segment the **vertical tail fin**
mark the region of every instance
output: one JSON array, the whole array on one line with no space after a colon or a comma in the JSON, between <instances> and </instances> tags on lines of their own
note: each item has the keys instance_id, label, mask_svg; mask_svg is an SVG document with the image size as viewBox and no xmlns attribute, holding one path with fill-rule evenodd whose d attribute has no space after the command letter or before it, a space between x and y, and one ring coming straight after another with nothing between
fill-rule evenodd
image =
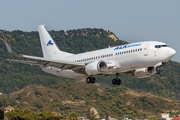
<instances>
[{"instance_id":1,"label":"vertical tail fin","mask_svg":"<svg viewBox=\"0 0 180 120\"><path fill-rule=\"evenodd\" d=\"M54 41L50 35L45 28L44 25L39 25L38 28L40 38L42 50L44 58L62 58L68 56L73 55L73 54L65 52L64 52L60 50L59 49Z\"/></svg>"}]
</instances>

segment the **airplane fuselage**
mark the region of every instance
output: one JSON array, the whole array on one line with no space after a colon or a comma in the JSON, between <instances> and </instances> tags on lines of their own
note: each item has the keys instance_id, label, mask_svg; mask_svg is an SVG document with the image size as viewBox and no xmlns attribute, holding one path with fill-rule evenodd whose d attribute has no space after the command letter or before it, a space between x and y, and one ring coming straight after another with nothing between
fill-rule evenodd
<instances>
[{"instance_id":1,"label":"airplane fuselage","mask_svg":"<svg viewBox=\"0 0 180 120\"><path fill-rule=\"evenodd\" d=\"M141 42L123 45L99 50L72 55L64 58L61 60L74 62L87 64L95 61L99 61L102 60L107 62L116 63L116 66L111 69L109 69L105 72L102 73L102 75L119 73L137 69L141 68L150 67L155 65L160 62L164 62L165 63L170 60L173 56L175 52L172 48L168 47L165 43L161 42L153 41L149 41L145 42ZM58 68L52 67L42 67L42 70L46 72L60 76L72 78L86 77L90 75L85 74L77 73L71 70L62 70Z\"/></svg>"}]
</instances>

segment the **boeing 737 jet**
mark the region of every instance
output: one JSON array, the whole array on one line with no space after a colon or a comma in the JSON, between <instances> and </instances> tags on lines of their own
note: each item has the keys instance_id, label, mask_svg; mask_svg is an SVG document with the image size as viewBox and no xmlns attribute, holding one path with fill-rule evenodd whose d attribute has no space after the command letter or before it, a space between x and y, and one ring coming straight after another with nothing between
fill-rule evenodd
<instances>
[{"instance_id":1,"label":"boeing 737 jet","mask_svg":"<svg viewBox=\"0 0 180 120\"><path fill-rule=\"evenodd\" d=\"M120 73L126 73L126 74L130 73L137 78L141 78L148 77L154 74L160 74L159 66L160 67L164 65L175 55L176 51L163 42L153 41L147 41L128 44L114 47L110 47L105 49L98 50L77 54L75 54L64 52L59 49L54 41L48 32L43 25L39 25L38 28L40 39L43 55L43 57L39 57L26 55L18 54L12 51L12 50L6 41L5 42L7 49L10 54L15 56L22 57L35 60L36 61L29 61L9 59L7 60L10 61L41 66L42 70L49 73L60 76L71 78L86 78L87 83L95 83L95 76L106 76L113 75L117 76L112 80L112 85L120 85L121 81L118 77Z\"/></svg>"}]
</instances>

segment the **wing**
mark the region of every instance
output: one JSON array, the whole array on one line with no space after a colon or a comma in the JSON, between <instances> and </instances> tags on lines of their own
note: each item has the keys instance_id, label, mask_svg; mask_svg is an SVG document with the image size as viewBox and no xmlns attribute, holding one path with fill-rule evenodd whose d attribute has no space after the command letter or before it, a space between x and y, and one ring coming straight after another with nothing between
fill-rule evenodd
<instances>
[{"instance_id":1,"label":"wing","mask_svg":"<svg viewBox=\"0 0 180 120\"><path fill-rule=\"evenodd\" d=\"M4 41L7 49L10 54L14 56L26 58L35 60L37 61L29 61L19 60L9 59L6 61L23 63L33 65L38 65L43 67L47 67L49 66L59 68L62 70L71 69L76 72L84 74L86 74L85 71L85 64L83 63L76 63L69 61L56 60L39 57L32 56L26 55L24 55L18 54L13 51L12 50L11 48L6 41Z\"/></svg>"}]
</instances>

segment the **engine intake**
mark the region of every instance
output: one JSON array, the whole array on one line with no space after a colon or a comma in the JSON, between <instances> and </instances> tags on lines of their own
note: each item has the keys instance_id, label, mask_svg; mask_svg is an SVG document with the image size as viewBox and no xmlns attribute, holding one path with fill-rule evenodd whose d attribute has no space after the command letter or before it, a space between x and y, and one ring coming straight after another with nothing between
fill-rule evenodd
<instances>
[{"instance_id":1,"label":"engine intake","mask_svg":"<svg viewBox=\"0 0 180 120\"><path fill-rule=\"evenodd\" d=\"M107 64L103 61L99 61L97 65L98 70L101 72L105 72L107 69Z\"/></svg>"},{"instance_id":2,"label":"engine intake","mask_svg":"<svg viewBox=\"0 0 180 120\"><path fill-rule=\"evenodd\" d=\"M106 63L107 62L101 61L97 61L90 63L87 65L86 64L85 70L88 75L94 75L102 73L106 71L107 71L108 67Z\"/></svg>"},{"instance_id":3,"label":"engine intake","mask_svg":"<svg viewBox=\"0 0 180 120\"><path fill-rule=\"evenodd\" d=\"M155 68L153 67L148 67L147 70L148 73L146 74L150 74L154 73Z\"/></svg>"}]
</instances>

